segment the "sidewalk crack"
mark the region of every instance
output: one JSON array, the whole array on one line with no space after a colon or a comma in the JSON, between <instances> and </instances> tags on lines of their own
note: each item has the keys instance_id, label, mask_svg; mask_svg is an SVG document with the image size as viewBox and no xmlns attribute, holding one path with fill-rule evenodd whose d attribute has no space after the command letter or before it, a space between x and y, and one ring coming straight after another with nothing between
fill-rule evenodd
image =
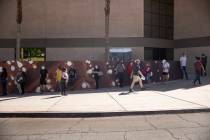
<instances>
[{"instance_id":1,"label":"sidewalk crack","mask_svg":"<svg viewBox=\"0 0 210 140\"><path fill-rule=\"evenodd\" d=\"M200 106L204 108L210 108L208 106L197 103L190 101L182 99L168 95L167 94L163 94L159 92L155 91L153 91L153 92L158 94L164 96L178 100L189 103Z\"/></svg>"},{"instance_id":2,"label":"sidewalk crack","mask_svg":"<svg viewBox=\"0 0 210 140\"><path fill-rule=\"evenodd\" d=\"M152 121L151 123L147 118L146 116L145 118L145 122L147 122L150 126L156 130L158 129L153 123L152 125Z\"/></svg>"},{"instance_id":3,"label":"sidewalk crack","mask_svg":"<svg viewBox=\"0 0 210 140\"><path fill-rule=\"evenodd\" d=\"M189 120L182 117L181 115L177 114L178 117L184 121L191 123L193 123L201 127L203 127L203 125L198 122Z\"/></svg>"},{"instance_id":4,"label":"sidewalk crack","mask_svg":"<svg viewBox=\"0 0 210 140\"><path fill-rule=\"evenodd\" d=\"M180 140L180 138L176 137L171 131L167 129L162 129L164 130L170 134L172 138L176 140Z\"/></svg>"},{"instance_id":5,"label":"sidewalk crack","mask_svg":"<svg viewBox=\"0 0 210 140\"><path fill-rule=\"evenodd\" d=\"M124 110L122 111L128 111L125 107L118 102L108 91L107 93L110 97L111 98Z\"/></svg>"}]
</instances>

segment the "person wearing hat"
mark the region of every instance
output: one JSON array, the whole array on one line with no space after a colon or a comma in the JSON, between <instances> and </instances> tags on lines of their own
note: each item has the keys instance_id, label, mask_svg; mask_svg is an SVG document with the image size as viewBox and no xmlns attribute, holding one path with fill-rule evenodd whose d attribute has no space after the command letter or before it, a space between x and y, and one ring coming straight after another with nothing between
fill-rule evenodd
<instances>
[{"instance_id":1,"label":"person wearing hat","mask_svg":"<svg viewBox=\"0 0 210 140\"><path fill-rule=\"evenodd\" d=\"M141 71L140 70L140 59L136 59L135 62L134 67L133 65L133 70L131 74L131 77L129 78L133 79L130 87L129 92L134 92L133 88L134 88L135 83L137 83L138 82L140 86L141 89L144 90L144 85L143 87L142 79L140 78L144 78L144 77Z\"/></svg>"},{"instance_id":2,"label":"person wearing hat","mask_svg":"<svg viewBox=\"0 0 210 140\"><path fill-rule=\"evenodd\" d=\"M168 81L170 76L169 75L170 65L164 58L162 61L162 70L163 68L162 75L162 80L163 82Z\"/></svg>"}]
</instances>

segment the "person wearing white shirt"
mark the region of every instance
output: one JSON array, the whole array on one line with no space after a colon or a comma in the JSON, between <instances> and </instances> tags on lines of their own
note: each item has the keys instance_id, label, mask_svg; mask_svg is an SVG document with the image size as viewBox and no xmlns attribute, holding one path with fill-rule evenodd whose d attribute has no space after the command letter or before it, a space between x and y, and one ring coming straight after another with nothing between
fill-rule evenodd
<instances>
[{"instance_id":1,"label":"person wearing white shirt","mask_svg":"<svg viewBox=\"0 0 210 140\"><path fill-rule=\"evenodd\" d=\"M165 59L163 60L162 61L162 67L163 69L162 76L163 80L162 78L163 82L170 80L169 79L169 75L170 65Z\"/></svg>"},{"instance_id":2,"label":"person wearing white shirt","mask_svg":"<svg viewBox=\"0 0 210 140\"><path fill-rule=\"evenodd\" d=\"M61 95L66 95L66 89L68 81L69 76L68 75L67 70L68 69L64 68L62 70L62 75L60 85L61 83Z\"/></svg>"},{"instance_id":3,"label":"person wearing white shirt","mask_svg":"<svg viewBox=\"0 0 210 140\"><path fill-rule=\"evenodd\" d=\"M188 80L188 76L186 68L187 64L187 56L185 54L184 52L180 58L180 65L182 72L183 78L183 80L185 76L186 80Z\"/></svg>"}]
</instances>

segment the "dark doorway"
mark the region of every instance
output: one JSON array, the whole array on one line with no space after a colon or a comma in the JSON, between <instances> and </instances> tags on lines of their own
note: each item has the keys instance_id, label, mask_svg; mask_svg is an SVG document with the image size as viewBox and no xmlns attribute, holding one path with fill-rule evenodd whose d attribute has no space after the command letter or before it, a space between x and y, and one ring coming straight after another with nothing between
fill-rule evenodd
<instances>
[{"instance_id":1,"label":"dark doorway","mask_svg":"<svg viewBox=\"0 0 210 140\"><path fill-rule=\"evenodd\" d=\"M174 49L172 48L145 48L144 51L145 60L164 60L162 59L173 60L174 58Z\"/></svg>"}]
</instances>

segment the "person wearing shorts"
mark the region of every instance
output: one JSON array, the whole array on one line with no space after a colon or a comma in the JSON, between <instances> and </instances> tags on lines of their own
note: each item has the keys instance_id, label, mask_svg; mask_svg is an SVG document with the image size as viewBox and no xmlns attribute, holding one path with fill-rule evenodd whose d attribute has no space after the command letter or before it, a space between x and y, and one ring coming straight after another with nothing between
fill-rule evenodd
<instances>
[{"instance_id":1,"label":"person wearing shorts","mask_svg":"<svg viewBox=\"0 0 210 140\"><path fill-rule=\"evenodd\" d=\"M141 77L144 77L140 70L140 61L138 58L135 62L134 67L133 65L133 70L130 78L132 78L132 81L129 92L134 92L134 88L133 90L135 84L138 83L139 83L141 89L144 90L144 88Z\"/></svg>"},{"instance_id":2,"label":"person wearing shorts","mask_svg":"<svg viewBox=\"0 0 210 140\"><path fill-rule=\"evenodd\" d=\"M170 65L165 59L163 60L162 61L162 66L163 70L162 75L162 81L165 82L169 80L170 76L169 75Z\"/></svg>"}]
</instances>

